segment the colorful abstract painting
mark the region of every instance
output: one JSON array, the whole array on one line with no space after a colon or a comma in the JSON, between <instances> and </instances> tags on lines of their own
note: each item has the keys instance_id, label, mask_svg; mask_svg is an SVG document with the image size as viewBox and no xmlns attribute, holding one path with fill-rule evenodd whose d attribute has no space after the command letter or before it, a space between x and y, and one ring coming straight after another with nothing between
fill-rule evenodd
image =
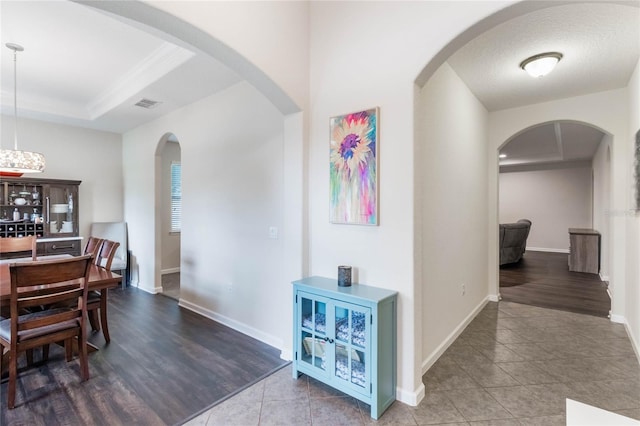
<instances>
[{"instance_id":1,"label":"colorful abstract painting","mask_svg":"<svg viewBox=\"0 0 640 426\"><path fill-rule=\"evenodd\" d=\"M367 110L334 117L330 119L331 140L330 145L330 222L335 223L373 225L378 225L378 163L377 159L378 131L378 122L379 112L377 107Z\"/></svg>"}]
</instances>

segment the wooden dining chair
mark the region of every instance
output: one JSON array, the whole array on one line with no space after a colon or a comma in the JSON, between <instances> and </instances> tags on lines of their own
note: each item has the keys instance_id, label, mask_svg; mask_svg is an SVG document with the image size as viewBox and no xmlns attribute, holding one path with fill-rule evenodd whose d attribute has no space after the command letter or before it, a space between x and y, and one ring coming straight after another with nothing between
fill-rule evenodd
<instances>
[{"instance_id":1,"label":"wooden dining chair","mask_svg":"<svg viewBox=\"0 0 640 426\"><path fill-rule=\"evenodd\" d=\"M24 237L16 237L0 238L0 254L12 254L20 252L26 252L31 251L32 260L36 260L37 256L37 238L34 236L26 236Z\"/></svg>"},{"instance_id":2,"label":"wooden dining chair","mask_svg":"<svg viewBox=\"0 0 640 426\"><path fill-rule=\"evenodd\" d=\"M91 254L94 258L98 255L98 251L100 250L102 243L104 240L101 238L90 236L85 247L83 254Z\"/></svg>"},{"instance_id":3,"label":"wooden dining chair","mask_svg":"<svg viewBox=\"0 0 640 426\"><path fill-rule=\"evenodd\" d=\"M77 337L80 366L80 373L83 381L89 378L86 337L86 312L89 276L91 263L91 255L49 261L11 263L9 267L11 283L10 318L0 321L0 345L9 350L9 366L8 405L10 409L15 407L17 376L17 359L19 353L41 346L47 346L52 343L65 341L66 361L72 360L72 340ZM36 306L54 306L64 304L64 308L50 308L38 312L20 315L23 310Z\"/></svg>"},{"instance_id":4,"label":"wooden dining chair","mask_svg":"<svg viewBox=\"0 0 640 426\"><path fill-rule=\"evenodd\" d=\"M36 236L28 236L24 237L16 237L0 238L0 254L11 254L15 256L16 253L31 251L31 257L34 261L37 259ZM10 313L7 306L2 306L0 309L0 319L2 319L10 317ZM33 365L33 350L27 350L27 359L28 365Z\"/></svg>"},{"instance_id":5,"label":"wooden dining chair","mask_svg":"<svg viewBox=\"0 0 640 426\"><path fill-rule=\"evenodd\" d=\"M107 307L108 289L101 289L103 290L89 292L88 296L87 307L90 323L94 331L102 331L106 343L110 343L110 338L108 326ZM105 239L103 240L95 258L94 263L98 266L109 270L115 254L120 244L117 242ZM98 323L98 309L100 313L100 319Z\"/></svg>"}]
</instances>

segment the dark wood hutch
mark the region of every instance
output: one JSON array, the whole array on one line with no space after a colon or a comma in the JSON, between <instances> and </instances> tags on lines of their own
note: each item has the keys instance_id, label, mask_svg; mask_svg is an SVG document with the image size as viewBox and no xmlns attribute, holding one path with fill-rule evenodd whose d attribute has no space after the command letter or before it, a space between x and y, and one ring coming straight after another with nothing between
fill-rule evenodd
<instances>
[{"instance_id":1,"label":"dark wood hutch","mask_svg":"<svg viewBox=\"0 0 640 426\"><path fill-rule=\"evenodd\" d=\"M37 238L38 255L64 254L81 255L81 238L79 234L79 186L82 181L24 177L6 177L0 176L0 238L29 236L34 234ZM22 253L15 256L22 257Z\"/></svg>"}]
</instances>

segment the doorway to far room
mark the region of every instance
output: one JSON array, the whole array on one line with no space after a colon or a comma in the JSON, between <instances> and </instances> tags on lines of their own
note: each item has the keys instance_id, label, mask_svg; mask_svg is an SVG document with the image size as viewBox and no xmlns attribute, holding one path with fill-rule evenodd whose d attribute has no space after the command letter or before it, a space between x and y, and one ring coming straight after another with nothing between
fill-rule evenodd
<instances>
[{"instance_id":1,"label":"doorway to far room","mask_svg":"<svg viewBox=\"0 0 640 426\"><path fill-rule=\"evenodd\" d=\"M161 235L160 239L161 253L162 294L176 300L180 299L181 226L182 196L181 149L178 140L174 134L169 133L161 140L159 148L161 167L161 191L162 195L161 222Z\"/></svg>"}]
</instances>

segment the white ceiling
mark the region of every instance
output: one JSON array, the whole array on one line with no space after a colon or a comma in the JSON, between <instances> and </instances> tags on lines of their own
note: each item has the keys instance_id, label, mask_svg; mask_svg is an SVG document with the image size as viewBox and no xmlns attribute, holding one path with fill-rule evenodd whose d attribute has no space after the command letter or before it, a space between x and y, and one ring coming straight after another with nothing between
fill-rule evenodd
<instances>
[{"instance_id":1,"label":"white ceiling","mask_svg":"<svg viewBox=\"0 0 640 426\"><path fill-rule=\"evenodd\" d=\"M192 48L177 45L126 24L90 7L64 0L46 1L4 1L0 2L1 52L1 95L2 113L13 115L14 90L13 52L4 46L8 42L21 44L26 50L18 53L17 67L19 116L121 133L190 103L226 88L240 81L240 77L218 61ZM143 98L162 102L152 109L144 109L133 105Z\"/></svg>"},{"instance_id":2,"label":"white ceiling","mask_svg":"<svg viewBox=\"0 0 640 426\"><path fill-rule=\"evenodd\" d=\"M626 87L640 55L640 2L632 6L610 3L581 3L556 6L529 13L501 24L474 39L450 57L448 62L475 95L489 111L505 109L608 90ZM516 136L500 151L508 157L499 161L501 166L536 164L545 167L552 163L592 159L604 134L596 129L581 124L557 122L535 127ZM550 51L560 51L564 56L555 69L547 76L536 79L532 78L518 66L523 60L533 55Z\"/></svg>"},{"instance_id":3,"label":"white ceiling","mask_svg":"<svg viewBox=\"0 0 640 426\"><path fill-rule=\"evenodd\" d=\"M530 129L513 138L507 145L500 150L500 154L505 154L506 158L500 160L500 166L516 166L537 164L547 166L551 163L584 161L592 159L604 135L600 130L579 123L567 122L555 122L541 125Z\"/></svg>"},{"instance_id":4,"label":"white ceiling","mask_svg":"<svg viewBox=\"0 0 640 426\"><path fill-rule=\"evenodd\" d=\"M23 44L25 51L18 54L18 100L19 116L121 133L230 86L240 81L240 77L218 61L190 46L160 38L159 32L149 33L93 8L65 0L33 1L1 1L0 2L1 100L3 114L13 115L13 53L3 45L8 42ZM473 40L449 58L449 63L480 101L491 111L617 88L625 87L640 53L640 2L634 6L609 3L582 3L556 6L529 13L497 26ZM503 149L509 163L552 162L591 158L603 134L588 127L569 123L552 123L520 134ZM531 79L518 65L527 57L544 51L561 51L565 56L552 73L540 79ZM149 110L134 106L142 98L161 101L157 107Z\"/></svg>"}]
</instances>

